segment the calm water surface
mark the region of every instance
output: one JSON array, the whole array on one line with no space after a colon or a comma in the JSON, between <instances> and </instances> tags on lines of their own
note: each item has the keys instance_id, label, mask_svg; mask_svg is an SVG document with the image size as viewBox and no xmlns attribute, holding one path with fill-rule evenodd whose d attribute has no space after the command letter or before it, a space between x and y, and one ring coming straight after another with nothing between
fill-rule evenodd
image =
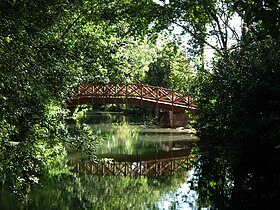
<instances>
[{"instance_id":1,"label":"calm water surface","mask_svg":"<svg viewBox=\"0 0 280 210\"><path fill-rule=\"evenodd\" d=\"M192 175L190 161L188 158L190 150L196 139L195 136L187 131L176 129L167 129L149 128L137 125L131 125L125 121L120 123L109 123L91 124L92 129L97 135L102 136L104 140L97 149L97 156L104 159L95 163L93 161L85 160L81 161L74 156L69 155L69 162L78 174L84 173L92 177L89 179L97 179L100 186L103 190L98 190L94 196L98 195L97 203L105 209L196 209L195 205L196 193L191 191L188 181Z\"/></svg>"},{"instance_id":2,"label":"calm water surface","mask_svg":"<svg viewBox=\"0 0 280 210\"><path fill-rule=\"evenodd\" d=\"M26 206L18 207L11 205L6 206L6 209L99 209L133 209L137 210L142 209L167 209L196 209L195 200L197 196L190 188L188 181L192 177L192 172L189 158L189 153L195 138L194 134L189 134L181 130L148 128L140 125L131 125L122 119L120 123L95 123L90 125L96 135L100 136L104 139L97 148L97 154L98 160L91 160L82 156L77 152L69 154L67 158L67 164L71 169L71 173L65 170L65 174L60 175L53 178L44 180L43 185L33 189L28 198ZM9 199L5 202L11 202Z\"/></svg>"}]
</instances>

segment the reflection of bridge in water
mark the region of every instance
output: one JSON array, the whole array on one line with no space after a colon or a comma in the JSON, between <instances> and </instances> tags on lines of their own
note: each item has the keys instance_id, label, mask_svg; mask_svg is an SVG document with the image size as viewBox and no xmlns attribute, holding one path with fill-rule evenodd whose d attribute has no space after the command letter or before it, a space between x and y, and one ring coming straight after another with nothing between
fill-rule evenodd
<instances>
[{"instance_id":1,"label":"reflection of bridge in water","mask_svg":"<svg viewBox=\"0 0 280 210\"><path fill-rule=\"evenodd\" d=\"M165 173L170 173L180 171L186 171L191 168L190 159L190 149L181 149L167 152L161 151L155 154L151 154L146 156L133 155L129 155L124 157L114 157L114 159L100 159L96 161L90 161L76 162L72 160L68 161L70 165L74 166L74 171L79 172L85 172L96 175L108 175L131 176L138 176L155 175L159 175Z\"/></svg>"}]
</instances>

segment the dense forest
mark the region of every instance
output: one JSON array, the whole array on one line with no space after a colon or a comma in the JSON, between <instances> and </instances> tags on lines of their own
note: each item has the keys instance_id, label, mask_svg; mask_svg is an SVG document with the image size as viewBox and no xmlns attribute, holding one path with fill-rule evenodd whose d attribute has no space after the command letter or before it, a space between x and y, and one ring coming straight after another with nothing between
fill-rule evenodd
<instances>
[{"instance_id":1,"label":"dense forest","mask_svg":"<svg viewBox=\"0 0 280 210\"><path fill-rule=\"evenodd\" d=\"M102 1L76 0L1 0L0 5L0 190L5 189L20 198L29 193L32 186L40 184L42 177L65 172L62 160L66 153L65 144L71 144L85 152L93 155L98 139L87 126L80 122L82 112L70 112L67 108L67 101L71 94L71 87L81 82L102 83L146 83L175 89L193 96L198 107L193 125L200 139L193 151L197 158L195 176L193 186L199 195L198 202L200 207L210 207L214 209L274 209L280 206L278 199L280 195L280 39L280 2L268 0L157 0L106 0ZM69 119L75 121L75 126L70 128L66 125ZM213 52L213 56L209 59L208 49Z\"/></svg>"}]
</instances>

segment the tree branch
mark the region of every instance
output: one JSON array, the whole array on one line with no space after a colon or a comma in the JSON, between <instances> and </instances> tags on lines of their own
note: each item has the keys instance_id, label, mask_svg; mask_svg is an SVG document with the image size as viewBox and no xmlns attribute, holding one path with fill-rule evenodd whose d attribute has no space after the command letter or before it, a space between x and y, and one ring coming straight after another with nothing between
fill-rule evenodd
<instances>
[{"instance_id":1,"label":"tree branch","mask_svg":"<svg viewBox=\"0 0 280 210\"><path fill-rule=\"evenodd\" d=\"M64 37L70 30L81 17L82 17L83 13L81 12L79 16L71 23L60 37L60 39L63 39Z\"/></svg>"},{"instance_id":2,"label":"tree branch","mask_svg":"<svg viewBox=\"0 0 280 210\"><path fill-rule=\"evenodd\" d=\"M177 22L173 21L172 22L172 23L182 28L183 29L192 36L202 42L207 45L213 49L218 53L223 56L224 54L219 48L211 44L206 40L203 38L196 35L194 31L193 33L190 29L189 31L189 28Z\"/></svg>"},{"instance_id":3,"label":"tree branch","mask_svg":"<svg viewBox=\"0 0 280 210\"><path fill-rule=\"evenodd\" d=\"M221 20L225 26L229 29L230 29L230 30L234 36L237 41L241 40L240 39L239 35L237 33L228 23L230 21L225 22L222 18Z\"/></svg>"},{"instance_id":4,"label":"tree branch","mask_svg":"<svg viewBox=\"0 0 280 210\"><path fill-rule=\"evenodd\" d=\"M226 44L227 46L227 41L221 26L220 23L219 19L216 14L219 12L215 11L212 10L208 8L210 7L208 7L210 3L205 1L208 1L206 0L203 1L205 10L208 16L209 15L216 23L218 28L217 32L220 34L220 38L222 43L221 49L222 47L225 51L227 47Z\"/></svg>"}]
</instances>

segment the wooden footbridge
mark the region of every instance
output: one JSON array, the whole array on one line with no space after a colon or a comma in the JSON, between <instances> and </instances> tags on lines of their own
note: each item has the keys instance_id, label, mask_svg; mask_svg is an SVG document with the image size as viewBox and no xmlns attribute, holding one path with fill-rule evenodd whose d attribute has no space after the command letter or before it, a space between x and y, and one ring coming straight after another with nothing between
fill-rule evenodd
<instances>
[{"instance_id":1,"label":"wooden footbridge","mask_svg":"<svg viewBox=\"0 0 280 210\"><path fill-rule=\"evenodd\" d=\"M86 172L95 175L108 176L106 175L121 176L137 176L160 175L166 173L171 173L181 171L186 171L190 170L191 166L190 161L191 156L189 156L190 149L182 149L184 150L175 151L171 152L167 155L151 158L145 158L138 157L138 158L126 156L125 158L117 159L102 159L95 161L71 162L71 160L69 165L73 166L75 172Z\"/></svg>"},{"instance_id":2,"label":"wooden footbridge","mask_svg":"<svg viewBox=\"0 0 280 210\"><path fill-rule=\"evenodd\" d=\"M189 96L185 96L175 91L161 87L153 86L145 84L128 84L124 85L116 84L105 84L101 85L87 84L78 84L73 90L73 95L68 103L69 107L85 104L134 104L148 107L161 109L176 112L183 113L187 110L192 110L197 109L193 102L193 99Z\"/></svg>"}]
</instances>

